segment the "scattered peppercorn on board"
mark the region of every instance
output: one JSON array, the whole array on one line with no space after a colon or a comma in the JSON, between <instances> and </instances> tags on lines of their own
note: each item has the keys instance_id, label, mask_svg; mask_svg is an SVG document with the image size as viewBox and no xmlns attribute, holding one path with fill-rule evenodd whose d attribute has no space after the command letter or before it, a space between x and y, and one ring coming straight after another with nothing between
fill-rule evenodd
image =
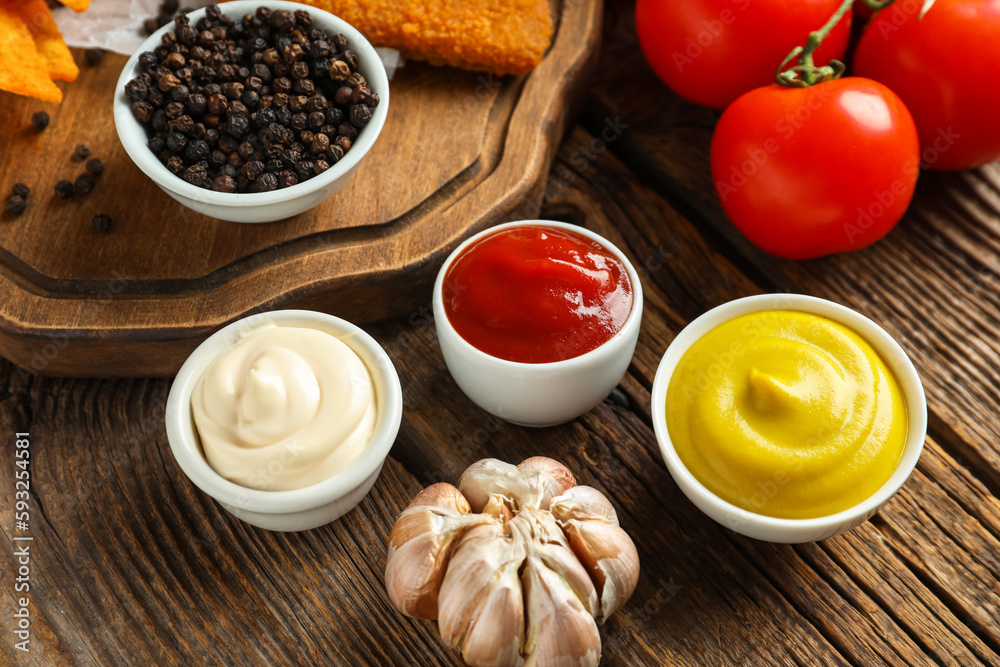
<instances>
[{"instance_id":1,"label":"scattered peppercorn on board","mask_svg":"<svg viewBox=\"0 0 1000 667\"><path fill-rule=\"evenodd\" d=\"M461 238L503 220L535 217L530 204L538 201L556 148L598 54L602 0L568 1L552 8L557 21L552 47L538 68L523 77L502 77L411 61L394 75L389 116L380 138L351 182L338 194L304 214L277 224L251 225L223 222L195 213L168 197L130 161L118 139L111 116L116 83L126 58L109 53L95 65L86 65L83 51L72 52L81 72L75 84L60 84L65 100L58 105L0 92L0 162L0 187L5 199L16 182L32 188L23 214L4 210L0 218L0 354L25 368L57 376L135 377L172 375L199 342L228 322L259 310L287 307L318 308L360 323L405 314L430 301L430 288L438 265ZM74 181L86 169L73 150L84 143L105 167L90 192L63 199L55 191L58 180ZM38 133L30 121L36 111L46 111L52 120Z\"/></svg>"}]
</instances>

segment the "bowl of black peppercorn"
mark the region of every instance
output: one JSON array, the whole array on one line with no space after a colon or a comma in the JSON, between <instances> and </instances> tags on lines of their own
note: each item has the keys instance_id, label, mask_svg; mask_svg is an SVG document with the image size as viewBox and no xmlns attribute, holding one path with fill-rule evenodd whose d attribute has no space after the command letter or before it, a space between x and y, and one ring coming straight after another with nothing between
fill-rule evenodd
<instances>
[{"instance_id":1,"label":"bowl of black peppercorn","mask_svg":"<svg viewBox=\"0 0 1000 667\"><path fill-rule=\"evenodd\" d=\"M374 48L355 28L332 14L298 3L283 1L238 0L190 12L178 12L172 21L153 33L128 61L118 81L114 103L114 117L119 138L134 163L171 197L199 213L224 220L249 223L271 222L295 216L319 204L346 184L376 141L388 114L389 90L387 74Z\"/></svg>"}]
</instances>

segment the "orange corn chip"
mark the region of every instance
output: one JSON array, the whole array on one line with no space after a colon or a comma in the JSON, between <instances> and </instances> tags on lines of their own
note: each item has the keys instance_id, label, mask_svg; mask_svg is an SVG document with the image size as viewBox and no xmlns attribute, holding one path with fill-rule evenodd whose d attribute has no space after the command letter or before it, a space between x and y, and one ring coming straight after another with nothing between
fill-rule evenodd
<instances>
[{"instance_id":1,"label":"orange corn chip","mask_svg":"<svg viewBox=\"0 0 1000 667\"><path fill-rule=\"evenodd\" d=\"M45 101L58 102L62 101L62 93L49 77L47 64L38 51L30 31L21 18L5 4L0 4L0 90L5 90L13 93L35 97Z\"/></svg>"},{"instance_id":2,"label":"orange corn chip","mask_svg":"<svg viewBox=\"0 0 1000 667\"><path fill-rule=\"evenodd\" d=\"M66 81L75 81L80 72L56 25L45 0L27 0L20 4L16 10L33 35L35 43L39 53L46 62L50 78Z\"/></svg>"},{"instance_id":3,"label":"orange corn chip","mask_svg":"<svg viewBox=\"0 0 1000 667\"><path fill-rule=\"evenodd\" d=\"M89 6L91 0L60 0L61 3L66 6L69 7L78 13L85 11Z\"/></svg>"}]
</instances>

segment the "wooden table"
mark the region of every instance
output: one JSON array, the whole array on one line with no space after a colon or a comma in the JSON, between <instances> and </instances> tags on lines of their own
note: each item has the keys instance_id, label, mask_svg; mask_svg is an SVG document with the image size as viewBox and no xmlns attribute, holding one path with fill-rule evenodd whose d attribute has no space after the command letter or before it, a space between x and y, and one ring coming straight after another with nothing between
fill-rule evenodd
<instances>
[{"instance_id":1,"label":"wooden table","mask_svg":"<svg viewBox=\"0 0 1000 667\"><path fill-rule=\"evenodd\" d=\"M636 49L630 2L615 0L606 7L604 51L584 113L564 139L544 198L526 201L515 215L576 221L609 237L644 268L645 321L633 363L618 389L599 407L568 425L542 430L523 429L495 420L462 396L443 366L426 306L404 319L368 327L397 363L407 404L398 440L374 489L358 508L330 526L296 535L260 531L236 520L187 481L169 452L162 422L167 380L95 381L45 379L0 362L0 430L6 443L2 469L2 662L20 664L224 664L451 665L461 660L438 639L435 624L405 618L391 607L383 590L386 538L396 515L420 488L435 481L454 481L467 465L488 455L515 462L534 454L552 455L609 496L639 550L643 571L633 599L601 629L608 665L1000 664L1000 215L1000 164L962 173L924 173L911 211L891 235L866 251L808 262L781 261L750 248L724 219L712 192L707 163L709 136L718 114L677 99L656 80ZM648 393L660 355L679 330L703 311L734 298L767 291L795 291L840 301L880 322L910 353L925 382L931 423L923 456L910 480L878 516L847 534L810 545L774 545L740 537L705 517L686 500L665 471L651 426ZM13 650L12 617L17 603L13 536L14 432L31 432L30 655Z\"/></svg>"}]
</instances>

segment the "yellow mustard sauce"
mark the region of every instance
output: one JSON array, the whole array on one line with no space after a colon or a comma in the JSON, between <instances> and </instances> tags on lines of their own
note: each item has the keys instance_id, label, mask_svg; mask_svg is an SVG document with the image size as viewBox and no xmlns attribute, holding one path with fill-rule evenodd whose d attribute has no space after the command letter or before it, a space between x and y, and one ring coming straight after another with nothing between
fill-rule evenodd
<instances>
[{"instance_id":1,"label":"yellow mustard sauce","mask_svg":"<svg viewBox=\"0 0 1000 667\"><path fill-rule=\"evenodd\" d=\"M874 494L892 475L901 457L907 433L906 405L896 378L870 344L852 330L827 318L798 311L774 310L745 314L716 327L693 344L681 359L668 386L665 417L672 442L683 463L704 486L724 500L754 513L789 519L819 518L850 508Z\"/></svg>"}]
</instances>

